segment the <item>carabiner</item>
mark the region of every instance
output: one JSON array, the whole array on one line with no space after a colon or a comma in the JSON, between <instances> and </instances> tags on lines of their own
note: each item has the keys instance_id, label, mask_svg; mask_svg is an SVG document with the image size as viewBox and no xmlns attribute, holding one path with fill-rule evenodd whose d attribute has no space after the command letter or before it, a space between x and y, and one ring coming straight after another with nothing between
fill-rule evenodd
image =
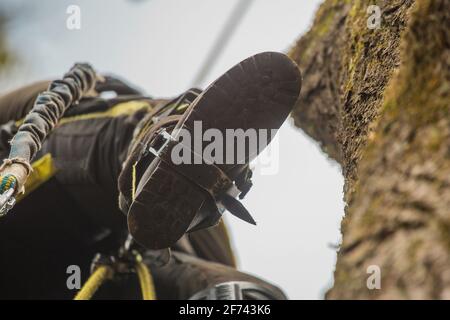
<instances>
[{"instance_id":1,"label":"carabiner","mask_svg":"<svg viewBox=\"0 0 450 320\"><path fill-rule=\"evenodd\" d=\"M14 206L16 202L16 200L14 196L14 189L10 188L2 194L0 196L0 217L2 217L6 215Z\"/></svg>"}]
</instances>

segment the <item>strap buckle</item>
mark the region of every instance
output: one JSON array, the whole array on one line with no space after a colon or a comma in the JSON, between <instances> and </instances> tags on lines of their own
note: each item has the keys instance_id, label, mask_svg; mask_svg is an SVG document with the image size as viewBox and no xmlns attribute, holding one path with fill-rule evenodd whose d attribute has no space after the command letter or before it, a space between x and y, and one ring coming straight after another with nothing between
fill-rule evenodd
<instances>
[{"instance_id":1,"label":"strap buckle","mask_svg":"<svg viewBox=\"0 0 450 320\"><path fill-rule=\"evenodd\" d=\"M158 148L156 149L152 146L149 147L148 151L155 156L159 158L161 154L168 145L169 143L173 141L177 141L172 135L167 132L165 128L164 128L158 133L158 137L162 138L164 141L162 145Z\"/></svg>"},{"instance_id":2,"label":"strap buckle","mask_svg":"<svg viewBox=\"0 0 450 320\"><path fill-rule=\"evenodd\" d=\"M13 195L14 195L14 189L10 188L2 194L0 196L0 217L2 217L6 215L14 206L16 202L16 200Z\"/></svg>"}]
</instances>

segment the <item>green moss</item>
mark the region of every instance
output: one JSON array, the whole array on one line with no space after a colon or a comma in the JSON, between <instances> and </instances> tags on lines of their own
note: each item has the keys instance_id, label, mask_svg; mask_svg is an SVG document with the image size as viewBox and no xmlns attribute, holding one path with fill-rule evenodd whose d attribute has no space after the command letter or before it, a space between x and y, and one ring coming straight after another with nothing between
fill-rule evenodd
<instances>
[{"instance_id":1,"label":"green moss","mask_svg":"<svg viewBox=\"0 0 450 320\"><path fill-rule=\"evenodd\" d=\"M302 38L301 46L297 45L290 50L289 49L288 55L295 60L301 62L307 60L311 51L315 46L314 44L321 41L325 37L332 31L336 21L336 12L340 12L336 8L351 2L350 0L327 0L319 8L316 14L313 26Z\"/></svg>"},{"instance_id":2,"label":"green moss","mask_svg":"<svg viewBox=\"0 0 450 320\"><path fill-rule=\"evenodd\" d=\"M438 222L438 226L440 237L444 245L444 246L450 250L450 223L446 222L441 220L441 221Z\"/></svg>"},{"instance_id":3,"label":"green moss","mask_svg":"<svg viewBox=\"0 0 450 320\"><path fill-rule=\"evenodd\" d=\"M421 239L414 239L410 244L407 250L407 255L412 263L412 267L416 261L417 262L416 256L418 251L423 244L423 240Z\"/></svg>"},{"instance_id":4,"label":"green moss","mask_svg":"<svg viewBox=\"0 0 450 320\"><path fill-rule=\"evenodd\" d=\"M423 65L419 72L410 72L413 70L406 70L391 86L387 94L387 98L383 109L390 118L397 117L401 113L411 121L417 128L432 123L449 116L449 98L446 94L442 94L441 85L446 86L448 83L438 65L432 63L427 65ZM439 138L437 133L435 136L434 142ZM437 143L432 143L435 147Z\"/></svg>"},{"instance_id":5,"label":"green moss","mask_svg":"<svg viewBox=\"0 0 450 320\"><path fill-rule=\"evenodd\" d=\"M437 21L429 18L432 2L427 0L418 1L414 15L414 19L419 22L415 28L406 33L407 43L402 59L404 63L398 77L394 79L388 92L384 110L392 116L398 116L400 111L416 126L420 127L447 118L450 112L449 103L449 92L450 84L448 74L448 63L445 57L445 44L447 40L445 32L434 34L433 38L428 39L424 46L420 33L427 29L438 30L445 21ZM431 147L436 148L439 141L439 134L435 133L431 143ZM401 110L392 108L393 105L402 106Z\"/></svg>"},{"instance_id":6,"label":"green moss","mask_svg":"<svg viewBox=\"0 0 450 320\"><path fill-rule=\"evenodd\" d=\"M335 11L331 9L332 10L328 10L321 16L321 20L319 24L315 26L314 31L316 37L321 37L328 33L328 32L334 21L335 15Z\"/></svg>"},{"instance_id":7,"label":"green moss","mask_svg":"<svg viewBox=\"0 0 450 320\"><path fill-rule=\"evenodd\" d=\"M349 63L347 67L348 69L348 79L345 85L345 91L347 91L351 90L354 86L354 81L357 70L358 70L357 65L360 63L363 56L364 48L364 44L355 40L356 45L355 46L355 50L351 57L349 59Z\"/></svg>"},{"instance_id":8,"label":"green moss","mask_svg":"<svg viewBox=\"0 0 450 320\"><path fill-rule=\"evenodd\" d=\"M442 133L442 131L434 127L430 129L429 135L427 143L427 147L430 152L435 152L439 150L442 144L446 138Z\"/></svg>"}]
</instances>

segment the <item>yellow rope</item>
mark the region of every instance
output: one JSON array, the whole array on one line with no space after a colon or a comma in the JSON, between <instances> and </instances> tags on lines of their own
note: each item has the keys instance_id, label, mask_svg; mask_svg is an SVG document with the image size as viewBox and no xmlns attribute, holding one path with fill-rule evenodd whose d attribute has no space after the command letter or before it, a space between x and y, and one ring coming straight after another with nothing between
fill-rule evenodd
<instances>
[{"instance_id":1,"label":"yellow rope","mask_svg":"<svg viewBox=\"0 0 450 320\"><path fill-rule=\"evenodd\" d=\"M64 117L59 121L59 125L63 125L69 123L88 120L92 119L105 118L114 118L126 115L130 115L134 113L143 109L152 110L153 106L146 101L138 100L129 101L120 103L105 111L99 112L93 112L85 114L78 115L70 117ZM15 122L16 126L20 126L25 121L22 119Z\"/></svg>"},{"instance_id":2,"label":"yellow rope","mask_svg":"<svg viewBox=\"0 0 450 320\"><path fill-rule=\"evenodd\" d=\"M133 164L132 167L132 200L135 200L136 190L137 184L136 186L137 180L137 176L136 178L137 173L136 172L136 168L137 162Z\"/></svg>"},{"instance_id":3,"label":"yellow rope","mask_svg":"<svg viewBox=\"0 0 450 320\"><path fill-rule=\"evenodd\" d=\"M100 287L105 281L112 278L114 274L114 271L112 267L107 265L102 265L97 268L74 298L74 300L90 300ZM156 294L153 279L149 269L146 264L142 262L142 257L137 254L136 259L135 269L138 276L142 294L143 300L156 300Z\"/></svg>"},{"instance_id":4,"label":"yellow rope","mask_svg":"<svg viewBox=\"0 0 450 320\"><path fill-rule=\"evenodd\" d=\"M104 265L97 267L94 273L90 276L88 280L77 294L73 300L90 300L99 288L104 282L112 277L114 273L112 267Z\"/></svg>"},{"instance_id":5,"label":"yellow rope","mask_svg":"<svg viewBox=\"0 0 450 320\"><path fill-rule=\"evenodd\" d=\"M136 264L135 266L136 270L139 280L142 294L143 300L156 300L156 296L154 284L153 279L149 270L146 264L142 262L142 258L138 255L136 258Z\"/></svg>"}]
</instances>

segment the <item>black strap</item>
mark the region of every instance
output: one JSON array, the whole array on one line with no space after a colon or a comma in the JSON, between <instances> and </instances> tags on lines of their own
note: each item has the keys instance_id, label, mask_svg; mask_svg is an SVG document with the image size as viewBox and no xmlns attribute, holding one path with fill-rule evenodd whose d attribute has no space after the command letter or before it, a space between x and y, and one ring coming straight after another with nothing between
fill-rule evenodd
<instances>
[{"instance_id":1,"label":"black strap","mask_svg":"<svg viewBox=\"0 0 450 320\"><path fill-rule=\"evenodd\" d=\"M256 225L255 221L247 210L240 201L235 198L239 190L226 173L222 171L219 167L213 164L207 164L203 160L201 164L187 164L183 163L179 164L174 164L171 159L172 149L180 142L173 140L167 141L165 136L164 136L161 129L151 143L152 149L158 143L164 142L164 146L159 149L156 155L160 160L167 164L177 172L209 194L214 203L220 202L230 213L243 220L249 223ZM241 186L251 187L251 181L248 179L249 175L248 171L245 171L244 181ZM190 152L192 156L192 161L201 156L197 154L191 149L186 147ZM216 203L217 212L219 210Z\"/></svg>"}]
</instances>

